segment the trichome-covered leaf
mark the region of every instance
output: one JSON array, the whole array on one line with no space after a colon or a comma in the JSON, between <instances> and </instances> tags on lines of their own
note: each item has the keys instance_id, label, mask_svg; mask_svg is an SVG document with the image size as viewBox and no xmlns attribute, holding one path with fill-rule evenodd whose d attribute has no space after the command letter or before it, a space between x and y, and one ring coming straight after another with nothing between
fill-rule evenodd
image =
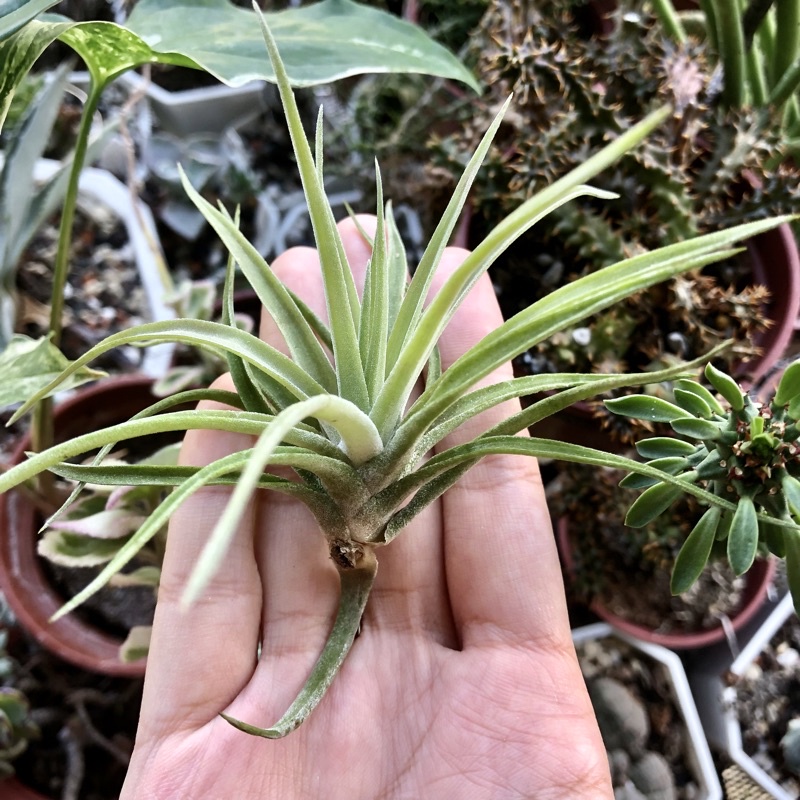
<instances>
[{"instance_id":1,"label":"trichome-covered leaf","mask_svg":"<svg viewBox=\"0 0 800 800\"><path fill-rule=\"evenodd\" d=\"M718 507L710 507L702 516L689 535L681 548L675 562L671 578L671 590L673 594L680 594L688 590L695 582L702 572L709 558L720 520L721 512Z\"/></svg>"}]
</instances>

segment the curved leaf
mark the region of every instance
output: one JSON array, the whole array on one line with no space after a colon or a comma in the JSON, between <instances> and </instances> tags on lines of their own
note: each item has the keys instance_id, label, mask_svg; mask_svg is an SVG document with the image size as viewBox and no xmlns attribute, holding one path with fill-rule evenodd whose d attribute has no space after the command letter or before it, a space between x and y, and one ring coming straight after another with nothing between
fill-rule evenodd
<instances>
[{"instance_id":1,"label":"curved leaf","mask_svg":"<svg viewBox=\"0 0 800 800\"><path fill-rule=\"evenodd\" d=\"M264 14L275 37L291 83L296 86L310 86L364 73L418 73L459 80L479 92L479 87L472 75L455 57L418 27L387 13L346 0L325 0L305 7ZM171 54L181 54L228 85L237 86L258 78L275 83L275 74L266 58L258 18L252 10L239 8L224 0L139 0L129 18L126 26L150 45L160 59Z\"/></svg>"},{"instance_id":2,"label":"curved leaf","mask_svg":"<svg viewBox=\"0 0 800 800\"><path fill-rule=\"evenodd\" d=\"M255 336L237 328L218 323L199 320L178 319L143 324L109 336L67 367L60 376L31 398L16 413L12 419L17 419L46 394L59 388L64 380L105 352L124 345L145 346L166 342L182 343L216 353L231 353L252 364L260 371L278 382L300 400L312 395L325 393L322 387L289 358Z\"/></svg>"},{"instance_id":3,"label":"curved leaf","mask_svg":"<svg viewBox=\"0 0 800 800\"><path fill-rule=\"evenodd\" d=\"M605 402L606 408L615 414L653 422L670 422L675 419L688 417L688 413L686 409L655 396L649 395L629 395L623 397L610 399Z\"/></svg>"},{"instance_id":4,"label":"curved leaf","mask_svg":"<svg viewBox=\"0 0 800 800\"><path fill-rule=\"evenodd\" d=\"M59 2L59 0L1 0L0 5L0 41L5 40L34 18Z\"/></svg>"},{"instance_id":5,"label":"curved leaf","mask_svg":"<svg viewBox=\"0 0 800 800\"><path fill-rule=\"evenodd\" d=\"M716 507L711 507L704 513L687 538L677 556L671 578L671 591L675 595L688 591L703 571L710 555L715 538L721 515L721 510Z\"/></svg>"},{"instance_id":6,"label":"curved leaf","mask_svg":"<svg viewBox=\"0 0 800 800\"><path fill-rule=\"evenodd\" d=\"M736 575L740 575L748 571L756 557L759 537L758 521L753 500L749 497L740 497L729 531L727 541L727 554L730 565Z\"/></svg>"},{"instance_id":7,"label":"curved leaf","mask_svg":"<svg viewBox=\"0 0 800 800\"><path fill-rule=\"evenodd\" d=\"M247 733L271 739L281 738L296 729L310 714L321 700L342 664L356 636L377 570L377 561L371 549L366 550L358 566L353 569L339 570L341 590L338 612L331 632L320 656L301 692L281 719L270 728L261 728L241 721L227 714L220 715L235 727Z\"/></svg>"}]
</instances>

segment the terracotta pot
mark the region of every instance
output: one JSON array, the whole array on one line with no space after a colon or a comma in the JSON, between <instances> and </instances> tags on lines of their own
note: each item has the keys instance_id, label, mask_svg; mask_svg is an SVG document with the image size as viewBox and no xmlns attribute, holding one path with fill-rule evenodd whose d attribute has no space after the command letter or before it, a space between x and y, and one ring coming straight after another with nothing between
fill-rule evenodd
<instances>
[{"instance_id":1,"label":"terracotta pot","mask_svg":"<svg viewBox=\"0 0 800 800\"><path fill-rule=\"evenodd\" d=\"M800 313L800 257L795 237L791 228L787 223L748 241L747 246L752 262L754 282L765 285L769 289L771 298L765 313L774 323L771 328L756 338L755 342L762 350L762 354L747 370L749 381L756 384L780 359L790 342Z\"/></svg>"},{"instance_id":2,"label":"terracotta pot","mask_svg":"<svg viewBox=\"0 0 800 800\"><path fill-rule=\"evenodd\" d=\"M3 800L49 800L45 796L27 787L14 777L0 783L0 790Z\"/></svg>"},{"instance_id":3,"label":"terracotta pot","mask_svg":"<svg viewBox=\"0 0 800 800\"><path fill-rule=\"evenodd\" d=\"M730 620L730 627L723 627L722 623L715 627L699 632L684 632L660 633L619 616L608 609L600 602L595 599L590 605L591 611L604 621L627 634L643 641L663 646L673 650L691 650L719 643L725 639L730 629L736 631L749 622L764 603L776 571L776 563L773 558L757 560L747 574L744 595L740 608ZM568 518L562 517L556 521L556 535L565 570L569 574L575 570L568 530Z\"/></svg>"},{"instance_id":4,"label":"terracotta pot","mask_svg":"<svg viewBox=\"0 0 800 800\"><path fill-rule=\"evenodd\" d=\"M122 639L91 626L74 612L54 623L49 622L50 618L65 602L48 579L36 549L40 521L36 509L21 492L13 491L0 495L0 590L20 623L40 644L66 661L86 669L109 675L139 677L144 674L145 660L127 664L119 660L118 653ZM149 378L134 375L102 381L81 390L70 399L56 407L54 419L57 440L63 440L126 420L156 400L150 393L152 382ZM27 434L19 443L12 457L12 464L20 463L32 446Z\"/></svg>"}]
</instances>

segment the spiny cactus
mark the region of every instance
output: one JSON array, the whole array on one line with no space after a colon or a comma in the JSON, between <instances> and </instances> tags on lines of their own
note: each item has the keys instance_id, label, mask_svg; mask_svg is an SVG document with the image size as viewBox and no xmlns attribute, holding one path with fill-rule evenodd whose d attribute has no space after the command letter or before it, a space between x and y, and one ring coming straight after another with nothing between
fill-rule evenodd
<instances>
[{"instance_id":1,"label":"spiny cactus","mask_svg":"<svg viewBox=\"0 0 800 800\"><path fill-rule=\"evenodd\" d=\"M440 171L450 169L457 175L493 108L513 91L515 108L502 127L473 190L475 236L491 228L505 212L580 162L603 138L623 131L657 102L672 101L674 117L602 176L600 186L619 195L619 200L601 205L590 199L559 208L498 262L494 276L505 315L516 314L519 295L535 298L551 290L537 264L547 263L546 279L555 275L565 282L630 255L744 220L800 207L800 185L795 168L786 163L775 118L765 110L725 109L718 102L721 83L703 42L692 40L679 49L642 4L622 1L611 16L608 32L587 31L579 4L566 0L494 0L473 37L476 70L489 89L484 106L462 133L432 139L431 146ZM762 324L765 293L716 270L707 277L692 276L681 285L656 288L628 303L622 319L638 313L641 325L631 327L614 352L596 348L604 369L614 364L639 369L668 355L695 356L732 334L738 343L722 366L728 369L757 355L751 344ZM541 347L531 358L555 371L595 355L577 343L575 356L563 360L565 342L551 350ZM608 318L591 321L585 327L599 340ZM687 281L695 281L698 290L689 294L693 304L680 303Z\"/></svg>"}]
</instances>

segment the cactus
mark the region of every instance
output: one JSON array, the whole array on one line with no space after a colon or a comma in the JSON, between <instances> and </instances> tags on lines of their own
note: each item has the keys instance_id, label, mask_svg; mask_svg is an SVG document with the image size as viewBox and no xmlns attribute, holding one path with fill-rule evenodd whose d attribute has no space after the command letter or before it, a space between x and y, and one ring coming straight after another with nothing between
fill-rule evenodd
<instances>
[{"instance_id":1,"label":"cactus","mask_svg":"<svg viewBox=\"0 0 800 800\"><path fill-rule=\"evenodd\" d=\"M778 120L766 110L728 109L719 104L720 80L704 43L692 39L683 47L676 46L655 19L637 3L619 2L608 33L586 32L579 6L570 0L492 2L473 38L477 74L486 82L490 96L462 133L431 139L438 174L449 169L456 175L493 109L512 91L515 103L487 158L488 168L478 177L473 192L476 236L493 226L510 209L581 162L596 144L627 129L659 101L672 100L674 117L594 182L621 197L601 206L592 200L567 204L537 226L496 265L494 275L505 315L517 313L520 296L535 299L551 290L537 264L547 262L547 280L556 274L566 281L643 250L743 221L800 207L800 187L795 168L785 161ZM627 303L620 324L633 314L638 321L612 350L575 347L575 356L564 359L566 339L556 347L541 346L530 358L556 372L578 362L601 371L615 364L638 370L671 355L693 358L732 334L738 345L719 366L728 369L757 355L752 336L763 328L764 289L746 286L746 270L736 267L695 274L647 292ZM609 321L608 315L587 323L594 340ZM511 180L499 178L511 169Z\"/></svg>"}]
</instances>

